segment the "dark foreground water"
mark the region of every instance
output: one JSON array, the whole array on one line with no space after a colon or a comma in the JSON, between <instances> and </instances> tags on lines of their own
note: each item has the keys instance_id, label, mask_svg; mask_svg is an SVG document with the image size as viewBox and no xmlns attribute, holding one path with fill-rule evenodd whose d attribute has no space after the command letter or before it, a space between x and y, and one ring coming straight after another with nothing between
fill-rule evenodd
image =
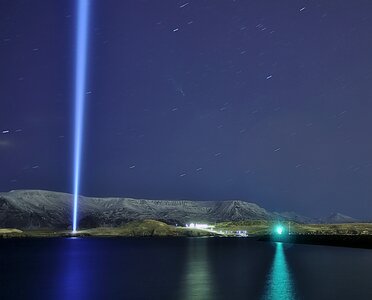
<instances>
[{"instance_id":1,"label":"dark foreground water","mask_svg":"<svg viewBox=\"0 0 372 300\"><path fill-rule=\"evenodd\" d=\"M246 239L211 238L137 239L108 239L90 238L64 239L0 240L0 299L279 299L372 299L372 250L305 245L292 245L258 242Z\"/></svg>"}]
</instances>

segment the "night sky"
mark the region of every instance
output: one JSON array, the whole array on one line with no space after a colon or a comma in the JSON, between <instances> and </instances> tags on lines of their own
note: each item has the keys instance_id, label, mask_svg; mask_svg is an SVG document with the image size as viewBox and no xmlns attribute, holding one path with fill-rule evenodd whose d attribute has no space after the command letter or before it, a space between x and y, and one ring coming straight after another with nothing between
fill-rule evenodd
<instances>
[{"instance_id":1,"label":"night sky","mask_svg":"<svg viewBox=\"0 0 372 300\"><path fill-rule=\"evenodd\" d=\"M81 193L88 196L123 196L156 199L182 199L205 200L240 199L256 203L270 210L293 211L310 216L323 216L336 211L359 218L372 218L372 4L371 0L313 1L211 1L92 0L89 34L88 79ZM76 11L74 1L34 1L1 0L0 9L0 192L15 189L41 189L72 192L73 154L75 40Z\"/></svg>"}]
</instances>

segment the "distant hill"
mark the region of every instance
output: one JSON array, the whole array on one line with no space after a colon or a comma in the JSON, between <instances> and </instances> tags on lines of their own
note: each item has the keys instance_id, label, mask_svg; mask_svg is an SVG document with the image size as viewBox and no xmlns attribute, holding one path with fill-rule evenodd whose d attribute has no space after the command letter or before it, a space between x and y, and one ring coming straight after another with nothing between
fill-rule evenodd
<instances>
[{"instance_id":1,"label":"distant hill","mask_svg":"<svg viewBox=\"0 0 372 300\"><path fill-rule=\"evenodd\" d=\"M212 201L168 200L154 200L123 198L109 198L79 197L79 228L110 227L120 226L131 221L152 219L164 222L168 224L184 224L192 222L205 222L210 223L228 221L259 220L289 220L301 223L314 223L316 220L299 215L293 212L273 213L266 210L256 204L238 200ZM41 228L58 229L71 229L72 211L72 195L63 193L39 190L17 190L0 194L0 228L37 229ZM341 221L348 222L355 220L339 214L333 218L328 218L329 222Z\"/></svg>"},{"instance_id":2,"label":"distant hill","mask_svg":"<svg viewBox=\"0 0 372 300\"><path fill-rule=\"evenodd\" d=\"M275 212L278 216L286 220L294 221L294 222L306 224L315 223L319 223L319 219L312 218L301 215L295 212L285 212L277 213Z\"/></svg>"},{"instance_id":3,"label":"distant hill","mask_svg":"<svg viewBox=\"0 0 372 300\"><path fill-rule=\"evenodd\" d=\"M361 221L356 219L355 219L349 216L339 213L333 213L322 221L325 223L333 224L342 223L356 223Z\"/></svg>"}]
</instances>

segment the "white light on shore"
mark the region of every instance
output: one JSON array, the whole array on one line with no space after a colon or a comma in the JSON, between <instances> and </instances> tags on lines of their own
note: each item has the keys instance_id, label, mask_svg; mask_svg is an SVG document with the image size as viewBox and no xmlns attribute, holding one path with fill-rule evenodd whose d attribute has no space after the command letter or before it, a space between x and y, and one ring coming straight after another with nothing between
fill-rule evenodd
<instances>
[{"instance_id":1,"label":"white light on shore","mask_svg":"<svg viewBox=\"0 0 372 300\"><path fill-rule=\"evenodd\" d=\"M189 223L191 224L186 224L186 227L190 228L201 229L212 229L216 226L212 225L206 224L193 223Z\"/></svg>"}]
</instances>

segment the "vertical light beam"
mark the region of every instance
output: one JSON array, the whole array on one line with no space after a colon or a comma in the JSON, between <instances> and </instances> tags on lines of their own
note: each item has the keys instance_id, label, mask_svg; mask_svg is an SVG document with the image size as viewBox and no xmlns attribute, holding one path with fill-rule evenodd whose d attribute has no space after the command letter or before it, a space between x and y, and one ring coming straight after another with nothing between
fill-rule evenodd
<instances>
[{"instance_id":1,"label":"vertical light beam","mask_svg":"<svg viewBox=\"0 0 372 300\"><path fill-rule=\"evenodd\" d=\"M75 93L74 95L75 107L74 141L74 160L73 207L73 232L77 232L78 223L77 219L78 211L78 202L80 179L82 144L82 140L84 120L85 93L86 83L87 48L88 40L89 0L77 0L77 8L76 49L75 82Z\"/></svg>"}]
</instances>

